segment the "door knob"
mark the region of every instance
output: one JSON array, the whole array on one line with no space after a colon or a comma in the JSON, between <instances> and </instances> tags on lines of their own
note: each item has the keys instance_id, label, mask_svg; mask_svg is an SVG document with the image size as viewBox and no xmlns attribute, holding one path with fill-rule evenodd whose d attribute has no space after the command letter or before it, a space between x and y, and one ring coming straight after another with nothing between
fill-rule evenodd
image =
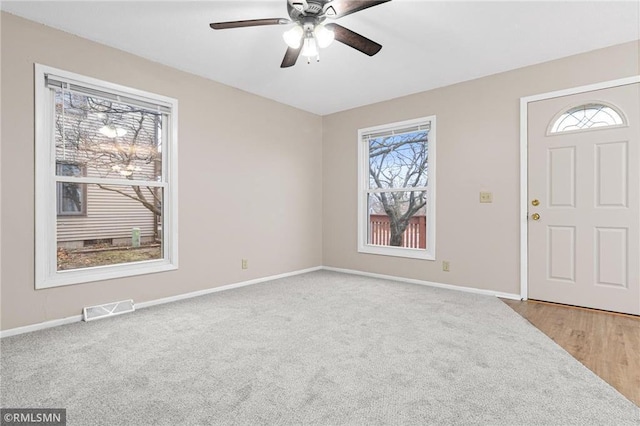
<instances>
[{"instance_id":1,"label":"door knob","mask_svg":"<svg viewBox=\"0 0 640 426\"><path fill-rule=\"evenodd\" d=\"M540 203L538 199L533 199L535 200L532 200L531 204L534 206L538 206Z\"/></svg>"},{"instance_id":2,"label":"door knob","mask_svg":"<svg viewBox=\"0 0 640 426\"><path fill-rule=\"evenodd\" d=\"M531 216L532 219L536 221L540 219L540 214L537 213L533 213Z\"/></svg>"}]
</instances>

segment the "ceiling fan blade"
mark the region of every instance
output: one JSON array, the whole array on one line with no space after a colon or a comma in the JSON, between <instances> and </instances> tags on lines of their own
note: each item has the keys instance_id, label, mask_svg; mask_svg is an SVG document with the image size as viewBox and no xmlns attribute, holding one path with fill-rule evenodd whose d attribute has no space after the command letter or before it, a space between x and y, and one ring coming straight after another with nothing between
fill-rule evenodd
<instances>
[{"instance_id":1,"label":"ceiling fan blade","mask_svg":"<svg viewBox=\"0 0 640 426\"><path fill-rule=\"evenodd\" d=\"M302 46L301 46L297 48L293 48L289 47L288 48L283 59L281 66L281 68L286 68L295 65L301 51Z\"/></svg>"},{"instance_id":2,"label":"ceiling fan blade","mask_svg":"<svg viewBox=\"0 0 640 426\"><path fill-rule=\"evenodd\" d=\"M335 36L335 40L362 52L370 56L372 56L379 52L382 47L383 46L365 37L346 28L334 23L324 25L329 29L333 31Z\"/></svg>"},{"instance_id":3,"label":"ceiling fan blade","mask_svg":"<svg viewBox=\"0 0 640 426\"><path fill-rule=\"evenodd\" d=\"M335 19L375 6L385 3L392 0L334 0L326 6L332 7L336 14L330 17Z\"/></svg>"},{"instance_id":4,"label":"ceiling fan blade","mask_svg":"<svg viewBox=\"0 0 640 426\"><path fill-rule=\"evenodd\" d=\"M213 23L210 24L210 28L218 30L223 29L237 28L244 27L263 26L270 25L281 25L288 24L292 21L282 18L268 18L266 19L259 19L249 20L233 21Z\"/></svg>"}]
</instances>

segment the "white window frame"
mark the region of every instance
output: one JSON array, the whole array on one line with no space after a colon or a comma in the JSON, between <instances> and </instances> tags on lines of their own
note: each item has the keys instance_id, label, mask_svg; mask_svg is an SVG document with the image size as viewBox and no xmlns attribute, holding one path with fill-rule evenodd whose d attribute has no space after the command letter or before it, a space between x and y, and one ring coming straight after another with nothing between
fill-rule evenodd
<instances>
[{"instance_id":1,"label":"white window frame","mask_svg":"<svg viewBox=\"0 0 640 426\"><path fill-rule=\"evenodd\" d=\"M174 270L178 269L178 220L177 216L178 164L177 152L178 130L178 101L172 98L143 91L35 63L35 289L41 289ZM56 201L57 195L56 187L57 181L54 136L55 111L53 91L45 85L47 75L72 84L169 108L168 128L165 134L169 139L162 149L163 163L163 180L156 185L163 188L163 255L162 259L58 271L56 251L57 247L56 229L57 211ZM101 179L106 184L123 185L122 179ZM90 178L73 178L80 183L93 183Z\"/></svg>"},{"instance_id":2,"label":"white window frame","mask_svg":"<svg viewBox=\"0 0 640 426\"><path fill-rule=\"evenodd\" d=\"M429 260L435 260L436 232L436 115L366 128L358 130L358 252L363 253ZM368 194L372 192L387 192L389 190L369 189L369 171L368 142L362 137L366 134L381 132L421 125L430 124L428 147L428 158L429 170L427 187L426 224L426 249L420 249L374 245L368 243L369 216L368 211ZM401 190L408 191L410 187Z\"/></svg>"}]
</instances>

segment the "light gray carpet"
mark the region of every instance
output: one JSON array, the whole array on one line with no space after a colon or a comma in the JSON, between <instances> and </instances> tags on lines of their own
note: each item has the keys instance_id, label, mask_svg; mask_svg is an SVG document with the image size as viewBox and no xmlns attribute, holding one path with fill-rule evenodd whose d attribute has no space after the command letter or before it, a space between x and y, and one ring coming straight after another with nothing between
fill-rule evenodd
<instances>
[{"instance_id":1,"label":"light gray carpet","mask_svg":"<svg viewBox=\"0 0 640 426\"><path fill-rule=\"evenodd\" d=\"M640 410L496 298L322 271L140 310L135 313L88 323L78 323L1 340L1 406L67 408L68 425L194 425L198 424L275 425L321 424L326 425L424 424L555 425L640 425Z\"/></svg>"}]
</instances>

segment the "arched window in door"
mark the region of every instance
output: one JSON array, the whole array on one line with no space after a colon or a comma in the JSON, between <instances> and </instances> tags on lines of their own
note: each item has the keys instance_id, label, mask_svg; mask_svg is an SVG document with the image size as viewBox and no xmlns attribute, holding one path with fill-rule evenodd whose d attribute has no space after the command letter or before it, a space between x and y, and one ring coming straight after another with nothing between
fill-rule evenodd
<instances>
[{"instance_id":1,"label":"arched window in door","mask_svg":"<svg viewBox=\"0 0 640 426\"><path fill-rule=\"evenodd\" d=\"M558 133L579 131L602 127L619 126L627 125L622 113L612 106L601 103L587 103L569 109L557 116L550 128L549 133L554 134Z\"/></svg>"}]
</instances>

